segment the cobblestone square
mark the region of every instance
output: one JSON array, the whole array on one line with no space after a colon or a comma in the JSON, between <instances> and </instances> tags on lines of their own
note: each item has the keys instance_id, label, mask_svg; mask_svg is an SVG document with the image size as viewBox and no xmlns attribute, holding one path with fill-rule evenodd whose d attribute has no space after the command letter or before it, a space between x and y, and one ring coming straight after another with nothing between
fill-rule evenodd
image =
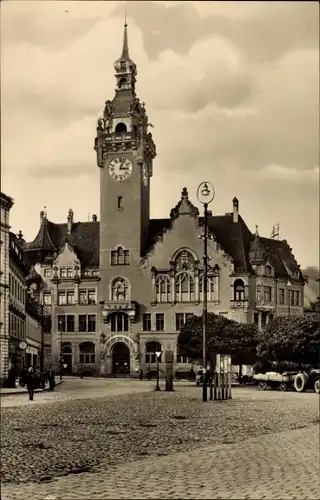
<instances>
[{"instance_id":1,"label":"cobblestone square","mask_svg":"<svg viewBox=\"0 0 320 500\"><path fill-rule=\"evenodd\" d=\"M201 403L201 389L184 383L176 384L174 393L153 392L153 382L101 380L70 380L64 382L55 393L42 393L32 402L20 396L1 397L2 441L2 500L12 500L30 498L44 500L48 495L50 499L166 498L296 498L317 499L319 487L319 397L313 393L298 394L235 388L232 401Z\"/></svg>"}]
</instances>

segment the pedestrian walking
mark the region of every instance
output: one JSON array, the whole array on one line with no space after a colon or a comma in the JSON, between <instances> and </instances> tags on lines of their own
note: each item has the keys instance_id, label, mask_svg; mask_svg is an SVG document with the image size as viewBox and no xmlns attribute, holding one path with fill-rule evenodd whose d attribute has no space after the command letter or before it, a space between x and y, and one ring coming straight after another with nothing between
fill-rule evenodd
<instances>
[{"instance_id":1,"label":"pedestrian walking","mask_svg":"<svg viewBox=\"0 0 320 500\"><path fill-rule=\"evenodd\" d=\"M31 367L30 366L26 379L26 383L29 396L29 400L33 401L35 387L36 381L34 369Z\"/></svg>"}]
</instances>

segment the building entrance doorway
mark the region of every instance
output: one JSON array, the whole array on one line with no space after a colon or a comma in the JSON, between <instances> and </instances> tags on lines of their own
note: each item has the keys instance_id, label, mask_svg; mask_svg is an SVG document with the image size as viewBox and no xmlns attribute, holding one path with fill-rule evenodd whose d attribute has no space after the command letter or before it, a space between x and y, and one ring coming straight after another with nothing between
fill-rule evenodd
<instances>
[{"instance_id":1,"label":"building entrance doorway","mask_svg":"<svg viewBox=\"0 0 320 500\"><path fill-rule=\"evenodd\" d=\"M112 353L113 369L113 375L126 375L130 374L130 352L129 348L126 344L122 342L117 342L114 346Z\"/></svg>"}]
</instances>

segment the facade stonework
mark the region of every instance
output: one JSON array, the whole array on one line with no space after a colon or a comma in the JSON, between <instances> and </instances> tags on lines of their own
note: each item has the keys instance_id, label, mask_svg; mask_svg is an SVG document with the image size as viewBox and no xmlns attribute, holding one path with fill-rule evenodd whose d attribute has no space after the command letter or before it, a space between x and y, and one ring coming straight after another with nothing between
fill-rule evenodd
<instances>
[{"instance_id":1,"label":"facade stonework","mask_svg":"<svg viewBox=\"0 0 320 500\"><path fill-rule=\"evenodd\" d=\"M141 368L144 373L155 371L156 361L155 352L174 349L176 368L186 368L188 361L180 355L177 339L181 328L188 316L202 314L203 288L203 219L190 199L186 187L182 190L180 198L167 219L150 219L150 188L156 151L145 106L136 95L136 66L129 56L127 30L125 26L122 56L115 62L116 80L116 92L112 101L106 101L102 116L98 120L95 148L100 175L100 222L95 215L91 222L75 223L73 211L69 210L65 223L57 224L50 221L43 211L40 215L40 230L33 242L25 245L25 259L29 266L34 266L40 278L38 292L52 319L52 362L56 370L62 362L67 373L88 371L103 375L136 374ZM303 276L287 242L261 237L257 231L253 235L240 215L238 199L233 198L230 213L219 216L209 214L208 225L210 238L208 242L209 267L207 288L208 310L243 323L254 322L262 329L273 316L303 315ZM161 371L165 367L161 358Z\"/></svg>"},{"instance_id":2,"label":"facade stonework","mask_svg":"<svg viewBox=\"0 0 320 500\"><path fill-rule=\"evenodd\" d=\"M1 218L0 222L1 226L0 247L0 328L0 378L1 384L7 379L9 367L9 302L10 298L9 279L9 258L10 236L9 214L10 210L13 205L13 200L3 193L0 194L1 208Z\"/></svg>"}]
</instances>

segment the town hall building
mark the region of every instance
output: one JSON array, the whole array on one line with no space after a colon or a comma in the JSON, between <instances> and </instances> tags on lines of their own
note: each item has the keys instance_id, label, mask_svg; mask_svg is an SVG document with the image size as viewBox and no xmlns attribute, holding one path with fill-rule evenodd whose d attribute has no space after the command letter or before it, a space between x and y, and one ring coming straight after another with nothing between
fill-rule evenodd
<instances>
[{"instance_id":1,"label":"town hall building","mask_svg":"<svg viewBox=\"0 0 320 500\"><path fill-rule=\"evenodd\" d=\"M69 373L85 371L108 376L119 374L135 374L141 368L145 374L155 369L155 351L174 350L176 369L187 366L188 360L180 355L177 338L184 323L191 315L202 315L203 287L203 242L200 237L203 233L203 219L189 197L187 188L177 188L177 204L172 209L169 217L162 219L150 219L150 186L155 166L156 147L148 127L149 122L145 105L136 95L137 66L129 56L127 30L125 24L122 55L115 63L116 90L113 99L106 101L103 114L98 120L94 147L100 172L100 220L94 215L91 222L75 222L73 210L69 210L65 223L53 223L45 212L41 211L39 233L31 243L25 245L24 254L35 282L34 293L50 312L52 319L52 349L50 361L57 370L61 360ZM298 265L287 242L259 236L257 228L253 235L241 216L238 198L234 198L230 203L230 211L224 215L213 215L209 212L208 225L210 238L208 242L209 266L207 288L208 311L245 323L254 322L262 329L274 316L303 316L303 291L304 281Z\"/></svg>"}]
</instances>

